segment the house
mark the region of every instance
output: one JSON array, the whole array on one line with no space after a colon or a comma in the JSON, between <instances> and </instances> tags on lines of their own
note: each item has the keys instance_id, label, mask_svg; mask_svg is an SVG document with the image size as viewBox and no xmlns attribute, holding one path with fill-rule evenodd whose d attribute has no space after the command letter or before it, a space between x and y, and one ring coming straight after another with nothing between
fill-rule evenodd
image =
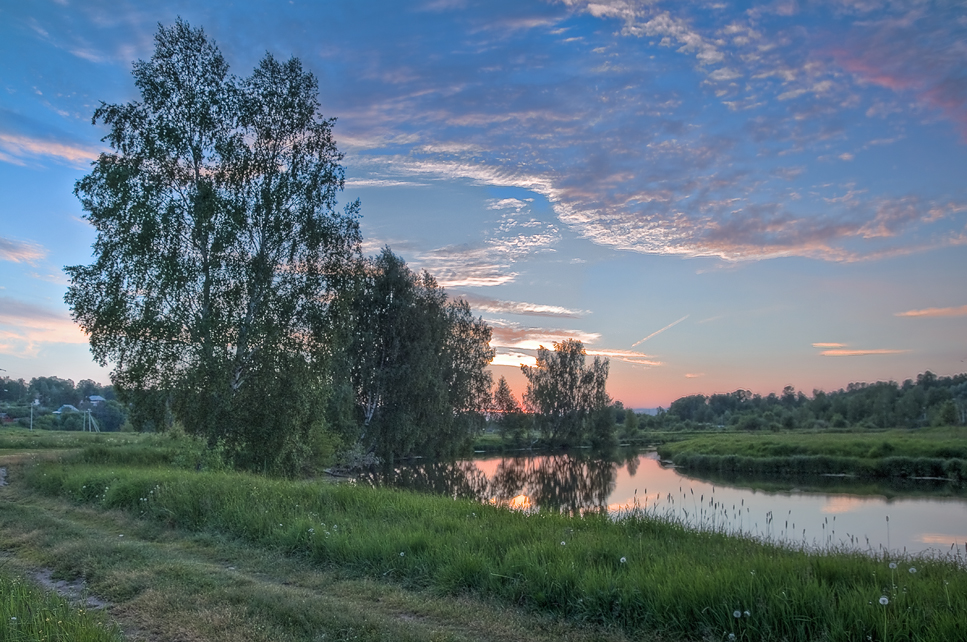
<instances>
[{"instance_id":1,"label":"house","mask_svg":"<svg viewBox=\"0 0 967 642\"><path fill-rule=\"evenodd\" d=\"M68 404L64 404L59 408L51 414L62 414L66 412L80 412L79 409L72 405Z\"/></svg>"},{"instance_id":2,"label":"house","mask_svg":"<svg viewBox=\"0 0 967 642\"><path fill-rule=\"evenodd\" d=\"M99 395L92 395L87 398L94 407L98 406L98 405L107 401L105 398Z\"/></svg>"}]
</instances>

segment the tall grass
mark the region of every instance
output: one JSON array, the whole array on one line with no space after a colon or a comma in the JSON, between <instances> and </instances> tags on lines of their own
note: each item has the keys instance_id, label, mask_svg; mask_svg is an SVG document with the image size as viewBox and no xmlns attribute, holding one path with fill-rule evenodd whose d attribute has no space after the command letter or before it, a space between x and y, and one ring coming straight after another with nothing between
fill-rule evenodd
<instances>
[{"instance_id":1,"label":"tall grass","mask_svg":"<svg viewBox=\"0 0 967 642\"><path fill-rule=\"evenodd\" d=\"M0 642L119 642L123 640L120 630L113 624L105 624L102 618L83 609L73 606L64 599L26 583L20 578L12 577L0 572Z\"/></svg>"},{"instance_id":2,"label":"tall grass","mask_svg":"<svg viewBox=\"0 0 967 642\"><path fill-rule=\"evenodd\" d=\"M554 513L523 514L473 502L367 487L273 480L235 473L193 472L82 464L61 466L40 462L26 470L26 482L36 490L100 508L124 510L146 519L193 531L218 532L306 559L350 575L390 579L412 588L428 588L444 593L471 592L572 619L622 627L630 632L647 630L678 638L820 640L912 639L934 641L958 639L967 618L967 575L962 558L874 558L855 552L794 550L710 531L695 532L679 524L633 512L616 521L604 515L569 517ZM917 569L916 573L889 568L890 562ZM891 595L885 607L878 600Z\"/></svg>"}]
</instances>

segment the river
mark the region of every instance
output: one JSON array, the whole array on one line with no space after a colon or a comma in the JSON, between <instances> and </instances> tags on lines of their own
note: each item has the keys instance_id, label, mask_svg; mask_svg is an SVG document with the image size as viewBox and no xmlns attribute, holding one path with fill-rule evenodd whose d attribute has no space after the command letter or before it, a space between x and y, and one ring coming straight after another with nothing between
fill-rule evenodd
<instances>
[{"instance_id":1,"label":"river","mask_svg":"<svg viewBox=\"0 0 967 642\"><path fill-rule=\"evenodd\" d=\"M629 453L603 458L578 453L488 457L452 462L414 462L397 467L393 471L371 472L362 479L375 484L400 486L457 497L468 497L518 510L554 510L567 512L606 511L616 516L633 511L680 521L694 528L714 529L811 549L844 547L874 554L896 553L958 556L963 561L967 552L967 488L943 482L912 482L890 485L844 478L770 479L713 479L690 476L670 466L663 465L654 452Z\"/></svg>"}]
</instances>

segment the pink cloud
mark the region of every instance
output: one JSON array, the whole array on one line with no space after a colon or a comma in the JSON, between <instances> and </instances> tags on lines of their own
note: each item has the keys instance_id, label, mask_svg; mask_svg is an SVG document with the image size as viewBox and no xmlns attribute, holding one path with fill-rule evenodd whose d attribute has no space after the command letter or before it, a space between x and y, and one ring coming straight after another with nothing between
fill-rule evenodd
<instances>
[{"instance_id":1,"label":"pink cloud","mask_svg":"<svg viewBox=\"0 0 967 642\"><path fill-rule=\"evenodd\" d=\"M900 354L910 352L909 350L899 349L832 349L821 352L821 356L830 356L834 357L849 356L859 356L882 355Z\"/></svg>"},{"instance_id":2,"label":"pink cloud","mask_svg":"<svg viewBox=\"0 0 967 642\"><path fill-rule=\"evenodd\" d=\"M967 316L967 305L966 306L939 308L929 308L917 310L911 310L894 314L895 316L902 317L940 317Z\"/></svg>"},{"instance_id":3,"label":"pink cloud","mask_svg":"<svg viewBox=\"0 0 967 642\"><path fill-rule=\"evenodd\" d=\"M22 262L32 264L36 261L44 258L47 253L46 249L39 245L33 243L16 241L2 237L0 237L0 260L10 261L16 263Z\"/></svg>"},{"instance_id":4,"label":"pink cloud","mask_svg":"<svg viewBox=\"0 0 967 642\"><path fill-rule=\"evenodd\" d=\"M0 149L7 153L2 155L10 162L16 162L12 159L27 157L48 156L63 159L73 164L82 165L98 158L98 152L92 149L55 141L32 138L25 136L0 131Z\"/></svg>"}]
</instances>

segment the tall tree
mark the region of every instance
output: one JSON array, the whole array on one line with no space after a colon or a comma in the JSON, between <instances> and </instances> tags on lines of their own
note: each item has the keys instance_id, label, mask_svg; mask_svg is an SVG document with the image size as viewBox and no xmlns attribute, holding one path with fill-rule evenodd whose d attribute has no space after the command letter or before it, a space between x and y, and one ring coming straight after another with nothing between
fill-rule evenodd
<instances>
[{"instance_id":1,"label":"tall tree","mask_svg":"<svg viewBox=\"0 0 967 642\"><path fill-rule=\"evenodd\" d=\"M569 339L559 343L555 342L551 351L542 346L538 349L536 366L522 366L522 372L529 381L524 400L528 408L539 415L539 422L545 437L553 443L564 445L574 445L589 437L596 441L606 441L604 432L614 427L613 416L610 422L604 421L601 412L611 416L609 407L610 399L605 390L609 367L609 361L596 356L591 364L585 365L586 352L581 341Z\"/></svg>"},{"instance_id":2,"label":"tall tree","mask_svg":"<svg viewBox=\"0 0 967 642\"><path fill-rule=\"evenodd\" d=\"M89 336L93 355L102 365L113 363L112 379L120 392L136 398L164 396L164 405L190 430L227 443L245 465L287 469L304 456L313 431L319 430L318 389L324 384L324 321L334 288L349 276L359 247L358 202L337 211L336 195L343 185L341 158L332 136L333 121L318 117L317 81L295 58L283 63L267 54L249 78L234 79L217 47L205 34L180 20L171 28L159 27L153 58L135 63L132 74L142 100L120 105L102 104L93 117L111 128L105 139L113 151L99 156L90 174L76 183L75 192L97 233L93 264L65 268L72 282L65 297L76 320Z\"/></svg>"},{"instance_id":3,"label":"tall tree","mask_svg":"<svg viewBox=\"0 0 967 642\"><path fill-rule=\"evenodd\" d=\"M361 421L363 445L386 459L418 453L428 455L450 455L468 442L481 420L480 413L489 401L490 375L486 368L495 354L489 345L492 330L480 319L474 319L466 301L450 301L445 292L428 273L417 274L408 268L403 260L387 249L368 263L355 290L346 293L345 318L347 352L344 359L353 387Z\"/></svg>"}]
</instances>

